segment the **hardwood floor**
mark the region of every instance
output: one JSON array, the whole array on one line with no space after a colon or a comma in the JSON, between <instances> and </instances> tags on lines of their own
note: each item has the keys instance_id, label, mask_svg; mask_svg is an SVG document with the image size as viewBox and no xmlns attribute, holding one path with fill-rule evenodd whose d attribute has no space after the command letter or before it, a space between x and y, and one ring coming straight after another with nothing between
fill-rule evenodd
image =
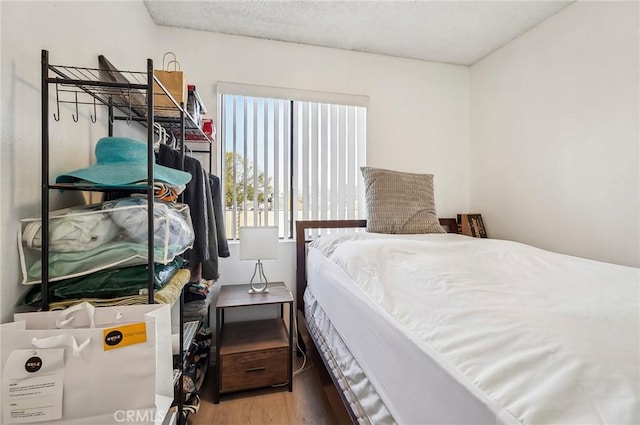
<instances>
[{"instance_id":1,"label":"hardwood floor","mask_svg":"<svg viewBox=\"0 0 640 425\"><path fill-rule=\"evenodd\" d=\"M293 393L285 390L269 389L223 395L219 404L213 404L213 367L208 373L201 392L201 403L197 414L189 415L187 423L191 425L261 425L265 424L282 425L342 425L351 424L349 417L315 349L313 342L309 340L304 329L301 329L307 346L307 364L304 372L294 376ZM302 357L294 357L294 371L302 365Z\"/></svg>"}]
</instances>

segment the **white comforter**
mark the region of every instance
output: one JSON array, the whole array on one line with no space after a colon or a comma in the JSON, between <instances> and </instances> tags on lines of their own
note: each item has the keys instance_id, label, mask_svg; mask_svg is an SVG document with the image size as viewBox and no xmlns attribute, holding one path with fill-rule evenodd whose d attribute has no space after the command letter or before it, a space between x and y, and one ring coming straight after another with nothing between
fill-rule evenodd
<instances>
[{"instance_id":1,"label":"white comforter","mask_svg":"<svg viewBox=\"0 0 640 425\"><path fill-rule=\"evenodd\" d=\"M513 242L473 238L449 234L406 236L355 233L321 237L312 244L345 271L373 301L380 306L438 362L502 417L507 416L522 424L640 424L640 316L640 270L553 253Z\"/></svg>"}]
</instances>

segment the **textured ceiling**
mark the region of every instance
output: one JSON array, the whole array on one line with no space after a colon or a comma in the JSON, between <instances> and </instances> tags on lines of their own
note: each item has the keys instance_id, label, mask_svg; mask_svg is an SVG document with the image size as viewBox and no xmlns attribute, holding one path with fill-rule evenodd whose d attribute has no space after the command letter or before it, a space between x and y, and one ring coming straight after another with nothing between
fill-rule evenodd
<instances>
[{"instance_id":1,"label":"textured ceiling","mask_svg":"<svg viewBox=\"0 0 640 425\"><path fill-rule=\"evenodd\" d=\"M162 25L291 42L446 63L470 65L509 42L574 1L329 1L270 1L266 0L206 1L184 0L180 1L144 0L145 4L154 22Z\"/></svg>"}]
</instances>

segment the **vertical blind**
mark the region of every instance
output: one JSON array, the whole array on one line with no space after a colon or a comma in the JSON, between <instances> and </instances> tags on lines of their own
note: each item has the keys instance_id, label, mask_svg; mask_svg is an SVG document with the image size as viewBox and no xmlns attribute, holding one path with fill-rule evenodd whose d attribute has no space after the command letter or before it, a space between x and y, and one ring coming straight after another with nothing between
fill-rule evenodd
<instances>
[{"instance_id":1,"label":"vertical blind","mask_svg":"<svg viewBox=\"0 0 640 425\"><path fill-rule=\"evenodd\" d=\"M366 107L238 95L222 94L222 144L227 233L229 239L237 239L240 225L278 225L281 237L293 237L294 221L302 219L349 219L363 216L363 193L359 167L365 164L366 124Z\"/></svg>"}]
</instances>

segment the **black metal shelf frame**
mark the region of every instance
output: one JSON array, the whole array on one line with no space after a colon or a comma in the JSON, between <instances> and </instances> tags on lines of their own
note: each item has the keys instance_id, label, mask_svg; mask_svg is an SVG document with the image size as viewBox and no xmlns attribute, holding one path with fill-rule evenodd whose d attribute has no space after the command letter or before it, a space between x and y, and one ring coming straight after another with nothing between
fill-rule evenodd
<instances>
[{"instance_id":1,"label":"black metal shelf frame","mask_svg":"<svg viewBox=\"0 0 640 425\"><path fill-rule=\"evenodd\" d=\"M59 103L71 103L65 99L60 100L60 86L66 87L62 93L74 93L74 102L78 105L78 94L84 94L88 95L101 104L109 106L112 95L105 99L105 93L114 94L117 90L122 93L125 88L129 94L132 90L144 90L148 93L153 93L153 78L146 78L146 84L136 83L109 82L96 79L100 71L95 69L55 65L50 64L48 50L42 50L41 62L42 80L41 84L42 130L42 176L42 231L41 276L42 310L49 310L49 257L48 253L49 239L49 191L56 186L49 183L49 160L50 156L49 123L49 86L54 83L56 87L56 104L58 109L54 119L60 120ZM154 209L153 166L154 162L153 143L153 114L147 114L147 181L146 188L148 207L147 215L149 236L148 241L148 303L154 303L154 274L153 213ZM146 96L146 106L147 111L153 111L154 96ZM153 76L153 63L152 59L147 59L147 75ZM78 110L72 120L78 121ZM131 76L143 74L130 72ZM136 81L140 81L138 77L134 77ZM84 190L91 190L89 186Z\"/></svg>"},{"instance_id":2,"label":"black metal shelf frame","mask_svg":"<svg viewBox=\"0 0 640 425\"><path fill-rule=\"evenodd\" d=\"M147 143L147 184L120 186L116 188L121 191L142 192L147 193L148 251L148 303L154 304L154 277L155 273L154 248L154 185L153 166L155 157L153 152L154 130L154 122L158 122L169 131L179 132L182 158L185 154L185 133L190 132L201 135L209 144L209 154L212 154L212 142L197 125L194 119L187 113L183 104L176 101L153 73L153 60L147 59L146 71L118 71L127 81L105 81L105 75L114 75L109 71L93 68L54 65L49 62L49 52L42 49L41 60L41 105L42 139L41 192L42 200L41 213L42 229L41 280L42 310L49 309L49 211L50 206L49 197L51 190L102 191L113 190L113 187L84 184L50 184L49 179L49 166L50 150L49 127L50 112L49 107L50 85L55 85L56 105L57 110L53 115L54 120L60 121L60 104L75 104L76 110L72 118L76 123L79 119L78 105L93 105L92 123L97 121L97 106L106 106L108 110L108 134L113 137L113 125L115 120L135 121L146 127ZM184 359L185 348L183 307L184 301L184 292L180 296L180 314L179 318L180 332L180 359ZM154 108L154 98L159 95L168 96L175 107L163 109ZM183 376L180 372L178 411L178 422L183 424ZM155 116L158 112L162 113L165 109L178 116ZM153 91L156 84L162 92Z\"/></svg>"}]
</instances>

